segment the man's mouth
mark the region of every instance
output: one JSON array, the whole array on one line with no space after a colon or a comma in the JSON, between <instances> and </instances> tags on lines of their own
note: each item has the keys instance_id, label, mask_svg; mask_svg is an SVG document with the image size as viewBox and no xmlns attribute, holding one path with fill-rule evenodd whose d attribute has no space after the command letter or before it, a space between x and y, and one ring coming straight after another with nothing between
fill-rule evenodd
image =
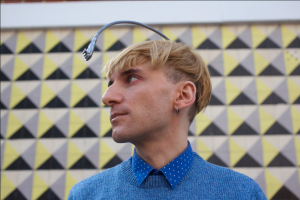
<instances>
[{"instance_id":1,"label":"man's mouth","mask_svg":"<svg viewBox=\"0 0 300 200\"><path fill-rule=\"evenodd\" d=\"M111 122L115 120L121 116L126 115L125 113L114 113L110 115L110 120Z\"/></svg>"}]
</instances>

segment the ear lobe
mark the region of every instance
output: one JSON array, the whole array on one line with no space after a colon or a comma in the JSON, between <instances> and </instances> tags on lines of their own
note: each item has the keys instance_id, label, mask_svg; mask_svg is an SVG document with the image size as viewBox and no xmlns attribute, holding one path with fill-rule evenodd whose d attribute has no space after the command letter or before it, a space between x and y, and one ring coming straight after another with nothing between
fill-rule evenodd
<instances>
[{"instance_id":1,"label":"ear lobe","mask_svg":"<svg viewBox=\"0 0 300 200\"><path fill-rule=\"evenodd\" d=\"M187 107L191 106L195 101L196 88L194 84L190 81L185 81L181 83L178 88L178 98L176 99L175 106L175 110L177 105L179 110L180 110Z\"/></svg>"}]
</instances>

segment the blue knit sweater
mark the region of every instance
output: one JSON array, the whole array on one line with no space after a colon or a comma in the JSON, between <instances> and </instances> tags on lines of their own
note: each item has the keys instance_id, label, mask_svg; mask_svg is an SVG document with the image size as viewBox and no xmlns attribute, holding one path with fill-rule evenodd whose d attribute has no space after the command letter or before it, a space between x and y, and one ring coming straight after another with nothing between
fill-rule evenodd
<instances>
[{"instance_id":1,"label":"blue knit sweater","mask_svg":"<svg viewBox=\"0 0 300 200\"><path fill-rule=\"evenodd\" d=\"M88 178L76 184L70 191L68 199L70 200L109 199L243 199L247 200L252 199L266 199L264 193L255 181L244 175L227 168L221 167L207 162L201 158L198 154L194 153L195 157L193 164L187 173L175 189L172 189L164 175L156 175L148 176L139 187L132 170L132 157L116 166Z\"/></svg>"}]
</instances>

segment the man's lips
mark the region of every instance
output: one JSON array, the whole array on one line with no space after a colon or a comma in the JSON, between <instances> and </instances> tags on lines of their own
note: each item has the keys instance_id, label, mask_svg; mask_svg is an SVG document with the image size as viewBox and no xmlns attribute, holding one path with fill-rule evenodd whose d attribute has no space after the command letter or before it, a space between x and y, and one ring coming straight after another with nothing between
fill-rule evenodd
<instances>
[{"instance_id":1,"label":"man's lips","mask_svg":"<svg viewBox=\"0 0 300 200\"><path fill-rule=\"evenodd\" d=\"M126 115L126 113L112 113L110 116L110 121L113 121L115 119L119 116Z\"/></svg>"}]
</instances>

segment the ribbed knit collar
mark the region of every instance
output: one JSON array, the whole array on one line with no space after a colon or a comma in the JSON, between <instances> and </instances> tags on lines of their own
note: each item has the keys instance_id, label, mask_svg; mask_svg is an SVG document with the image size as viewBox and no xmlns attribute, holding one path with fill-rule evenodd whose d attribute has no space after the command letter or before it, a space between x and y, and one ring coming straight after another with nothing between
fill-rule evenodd
<instances>
[{"instance_id":1,"label":"ribbed knit collar","mask_svg":"<svg viewBox=\"0 0 300 200\"><path fill-rule=\"evenodd\" d=\"M175 188L189 170L194 160L194 154L191 147L190 142L188 142L188 147L177 157L159 170L156 169L147 163L139 157L135 150L132 159L132 169L137 182L139 186L143 183L143 182L149 175L151 171L153 172L160 171L165 176L172 188L173 189Z\"/></svg>"}]
</instances>

